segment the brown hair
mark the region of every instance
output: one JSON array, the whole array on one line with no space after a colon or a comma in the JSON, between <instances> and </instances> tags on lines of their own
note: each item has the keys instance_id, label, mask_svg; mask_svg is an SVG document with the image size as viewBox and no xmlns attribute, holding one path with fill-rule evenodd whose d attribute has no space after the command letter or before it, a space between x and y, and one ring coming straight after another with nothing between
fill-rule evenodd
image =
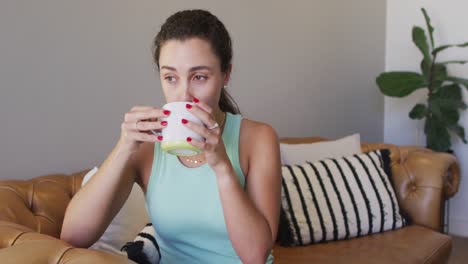
<instances>
[{"instance_id":1,"label":"brown hair","mask_svg":"<svg viewBox=\"0 0 468 264\"><path fill-rule=\"evenodd\" d=\"M205 40L209 42L215 54L219 58L222 73L227 73L232 60L232 43L229 34L224 25L216 16L205 10L184 10L176 13L170 16L161 27L161 28L154 40L154 52L153 57L159 71L159 60L161 48L166 41L174 39L183 41L190 38L197 37ZM240 111L235 101L225 88L222 88L219 104L220 109L224 112L228 112L239 115Z\"/></svg>"}]
</instances>

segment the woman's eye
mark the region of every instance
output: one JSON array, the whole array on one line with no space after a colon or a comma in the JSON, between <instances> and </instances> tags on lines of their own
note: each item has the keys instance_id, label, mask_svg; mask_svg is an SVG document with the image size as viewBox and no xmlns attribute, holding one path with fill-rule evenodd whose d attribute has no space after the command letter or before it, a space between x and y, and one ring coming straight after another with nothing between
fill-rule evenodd
<instances>
[{"instance_id":1,"label":"woman's eye","mask_svg":"<svg viewBox=\"0 0 468 264\"><path fill-rule=\"evenodd\" d=\"M196 79L194 80L201 81L206 79L206 76L201 75L196 75L194 78Z\"/></svg>"},{"instance_id":2,"label":"woman's eye","mask_svg":"<svg viewBox=\"0 0 468 264\"><path fill-rule=\"evenodd\" d=\"M170 82L174 82L175 81L175 77L171 76L166 76L165 79L166 80Z\"/></svg>"}]
</instances>

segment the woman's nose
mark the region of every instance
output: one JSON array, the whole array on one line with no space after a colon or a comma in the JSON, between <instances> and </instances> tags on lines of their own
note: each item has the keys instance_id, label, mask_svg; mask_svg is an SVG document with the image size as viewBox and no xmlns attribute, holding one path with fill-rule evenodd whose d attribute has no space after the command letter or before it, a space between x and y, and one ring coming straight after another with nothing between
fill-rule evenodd
<instances>
[{"instance_id":1,"label":"woman's nose","mask_svg":"<svg viewBox=\"0 0 468 264\"><path fill-rule=\"evenodd\" d=\"M178 98L182 101L192 101L193 97L191 90L189 86L185 86L187 87L183 87L181 90L180 98Z\"/></svg>"},{"instance_id":2,"label":"woman's nose","mask_svg":"<svg viewBox=\"0 0 468 264\"><path fill-rule=\"evenodd\" d=\"M193 97L191 94L192 93L186 92L184 95L184 101L191 101Z\"/></svg>"}]
</instances>

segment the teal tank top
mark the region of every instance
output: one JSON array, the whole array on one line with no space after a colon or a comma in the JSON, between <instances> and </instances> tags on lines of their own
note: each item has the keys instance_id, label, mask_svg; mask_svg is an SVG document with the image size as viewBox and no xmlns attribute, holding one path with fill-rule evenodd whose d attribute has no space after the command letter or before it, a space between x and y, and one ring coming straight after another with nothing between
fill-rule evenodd
<instances>
[{"instance_id":1,"label":"teal tank top","mask_svg":"<svg viewBox=\"0 0 468 264\"><path fill-rule=\"evenodd\" d=\"M196 168L188 168L181 163L176 156L161 151L160 143L156 142L154 148L154 158L146 195L146 204L149 215L155 229L155 237L160 249L161 257L160 264L201 263L213 263L220 264L241 263L241 260L236 253L229 238L217 185L216 174L206 163ZM245 179L239 161L239 135L242 116L226 113L226 122L222 137L228 155L241 185L245 188ZM273 263L273 256L270 252L266 263Z\"/></svg>"}]
</instances>

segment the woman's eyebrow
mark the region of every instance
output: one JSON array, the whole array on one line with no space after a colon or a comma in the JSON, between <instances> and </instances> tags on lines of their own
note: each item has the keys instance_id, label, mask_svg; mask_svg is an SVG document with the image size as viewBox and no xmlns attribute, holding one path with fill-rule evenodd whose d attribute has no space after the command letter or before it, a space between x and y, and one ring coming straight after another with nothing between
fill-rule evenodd
<instances>
[{"instance_id":1,"label":"woman's eyebrow","mask_svg":"<svg viewBox=\"0 0 468 264\"><path fill-rule=\"evenodd\" d=\"M189 72L190 71L191 72L201 70L205 70L212 71L212 68L208 66L197 66L190 68Z\"/></svg>"},{"instance_id":2,"label":"woman's eyebrow","mask_svg":"<svg viewBox=\"0 0 468 264\"><path fill-rule=\"evenodd\" d=\"M161 69L166 69L170 71L174 71L177 72L177 69L173 67L165 66L161 66Z\"/></svg>"},{"instance_id":3,"label":"woman's eyebrow","mask_svg":"<svg viewBox=\"0 0 468 264\"><path fill-rule=\"evenodd\" d=\"M207 70L212 71L212 68L208 66L194 66L189 69L189 72L192 72L200 70ZM161 70L164 69L171 71L177 72L177 69L174 67L167 66L163 65L165 66L161 66Z\"/></svg>"}]
</instances>

